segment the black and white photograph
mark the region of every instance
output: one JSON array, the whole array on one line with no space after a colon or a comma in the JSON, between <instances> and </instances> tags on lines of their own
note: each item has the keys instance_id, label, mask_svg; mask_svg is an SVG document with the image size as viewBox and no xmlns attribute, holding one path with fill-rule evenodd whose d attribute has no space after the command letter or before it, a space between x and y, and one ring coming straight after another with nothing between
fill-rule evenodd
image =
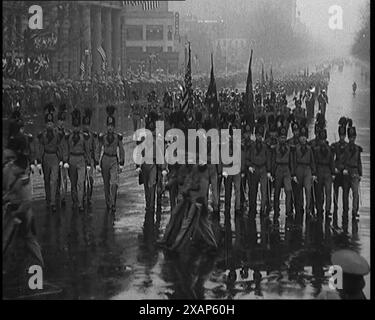
<instances>
[{"instance_id":1,"label":"black and white photograph","mask_svg":"<svg viewBox=\"0 0 375 320\"><path fill-rule=\"evenodd\" d=\"M161 0L157 1L2 1L2 100L3 209L2 228L2 300L142 300L147 302L131 306L140 318L193 316L239 315L234 300L371 300L370 136L370 0ZM179 309L173 302L190 301Z\"/></svg>"}]
</instances>

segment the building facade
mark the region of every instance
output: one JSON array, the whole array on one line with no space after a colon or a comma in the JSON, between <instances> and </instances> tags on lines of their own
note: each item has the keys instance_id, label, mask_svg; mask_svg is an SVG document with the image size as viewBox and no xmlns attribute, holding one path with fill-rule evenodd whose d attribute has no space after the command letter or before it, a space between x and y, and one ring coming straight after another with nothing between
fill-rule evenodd
<instances>
[{"instance_id":1,"label":"building facade","mask_svg":"<svg viewBox=\"0 0 375 320\"><path fill-rule=\"evenodd\" d=\"M179 55L178 51L180 42L179 31L179 21L174 12L168 11L168 1L159 1L157 7L152 10L143 10L142 6L128 6L123 13L123 17L125 22L125 55L127 70L132 70L133 72L142 71L138 68L152 72L159 69L167 73L175 73L178 69Z\"/></svg>"},{"instance_id":2,"label":"building facade","mask_svg":"<svg viewBox=\"0 0 375 320\"><path fill-rule=\"evenodd\" d=\"M129 66L149 60L152 54L153 65L173 72L177 69L178 61L178 54L176 50L179 39L176 29L174 13L168 11L168 2L157 2L158 6L147 11L140 5L126 5L124 1L36 1L32 3L40 6L43 11L43 30L29 31L28 24L30 2L22 1L3 1L3 56L24 59L34 56L39 60L43 58L47 61L48 67L40 78L53 78L60 77L71 78L90 77L94 75L113 74L125 74ZM26 47L25 42L30 43L29 38L33 38L33 45ZM38 41L42 46L35 45Z\"/></svg>"}]
</instances>

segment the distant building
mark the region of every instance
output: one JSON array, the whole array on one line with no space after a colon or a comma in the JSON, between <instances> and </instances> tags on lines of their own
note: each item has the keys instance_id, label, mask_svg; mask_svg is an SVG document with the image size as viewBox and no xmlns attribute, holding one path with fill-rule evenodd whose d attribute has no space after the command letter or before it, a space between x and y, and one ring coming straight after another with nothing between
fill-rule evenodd
<instances>
[{"instance_id":1,"label":"distant building","mask_svg":"<svg viewBox=\"0 0 375 320\"><path fill-rule=\"evenodd\" d=\"M124 35L126 68L136 72L141 68L146 72L152 67L152 72L158 69L162 69L166 72L172 73L177 72L179 63L179 52L180 46L179 25L178 16L176 17L175 13L168 10L168 1L159 1L157 7L151 10L143 10L141 6L127 6L122 15L125 24Z\"/></svg>"}]
</instances>

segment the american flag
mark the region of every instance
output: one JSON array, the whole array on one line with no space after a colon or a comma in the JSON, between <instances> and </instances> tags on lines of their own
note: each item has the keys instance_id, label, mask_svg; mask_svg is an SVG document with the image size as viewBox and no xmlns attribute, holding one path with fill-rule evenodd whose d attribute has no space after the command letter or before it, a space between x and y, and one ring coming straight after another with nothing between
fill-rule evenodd
<instances>
[{"instance_id":1,"label":"american flag","mask_svg":"<svg viewBox=\"0 0 375 320\"><path fill-rule=\"evenodd\" d=\"M186 69L185 78L185 84L182 102L182 111L186 114L188 111L192 103L192 86L191 65L191 52L190 43L189 41L188 61Z\"/></svg>"},{"instance_id":2,"label":"american flag","mask_svg":"<svg viewBox=\"0 0 375 320\"><path fill-rule=\"evenodd\" d=\"M99 53L100 54L103 61L104 63L106 60L106 54L103 48L101 47L103 46L99 46L97 49Z\"/></svg>"},{"instance_id":3,"label":"american flag","mask_svg":"<svg viewBox=\"0 0 375 320\"><path fill-rule=\"evenodd\" d=\"M145 11L148 10L152 10L158 7L159 5L159 1L123 1L123 6L137 6L141 5L143 10Z\"/></svg>"}]
</instances>

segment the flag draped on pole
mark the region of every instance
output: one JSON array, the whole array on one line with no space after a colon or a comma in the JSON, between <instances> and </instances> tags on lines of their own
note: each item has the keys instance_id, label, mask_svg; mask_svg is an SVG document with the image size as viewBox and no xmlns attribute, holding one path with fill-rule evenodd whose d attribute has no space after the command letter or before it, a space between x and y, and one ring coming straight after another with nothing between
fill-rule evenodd
<instances>
[{"instance_id":1,"label":"flag draped on pole","mask_svg":"<svg viewBox=\"0 0 375 320\"><path fill-rule=\"evenodd\" d=\"M261 83L263 87L265 83L264 65L262 62L261 78Z\"/></svg>"},{"instance_id":2,"label":"flag draped on pole","mask_svg":"<svg viewBox=\"0 0 375 320\"><path fill-rule=\"evenodd\" d=\"M219 110L219 105L217 97L217 92L216 83L214 75L213 56L212 52L211 54L211 72L210 81L208 89L206 96L205 102L209 107L209 112L215 117L217 117Z\"/></svg>"},{"instance_id":3,"label":"flag draped on pole","mask_svg":"<svg viewBox=\"0 0 375 320\"><path fill-rule=\"evenodd\" d=\"M103 46L99 46L97 49L100 55L101 55L102 61L102 68L104 72L106 69L106 63L107 59L106 54L103 48L101 47Z\"/></svg>"},{"instance_id":4,"label":"flag draped on pole","mask_svg":"<svg viewBox=\"0 0 375 320\"><path fill-rule=\"evenodd\" d=\"M183 96L182 103L182 111L186 114L190 108L192 103L192 86L191 65L191 54L190 41L189 43L188 56L188 60L186 68L185 79L185 83Z\"/></svg>"},{"instance_id":5,"label":"flag draped on pole","mask_svg":"<svg viewBox=\"0 0 375 320\"><path fill-rule=\"evenodd\" d=\"M253 50L251 50L251 52L249 64L247 81L246 85L245 100L245 107L247 107L251 116L254 114L253 95L252 74L252 64Z\"/></svg>"},{"instance_id":6,"label":"flag draped on pole","mask_svg":"<svg viewBox=\"0 0 375 320\"><path fill-rule=\"evenodd\" d=\"M83 80L85 73L85 68L84 57L82 57L81 64L80 63L81 76L81 80Z\"/></svg>"},{"instance_id":7,"label":"flag draped on pole","mask_svg":"<svg viewBox=\"0 0 375 320\"><path fill-rule=\"evenodd\" d=\"M272 90L273 86L273 82L274 78L273 77L272 67L271 65L270 72L270 87Z\"/></svg>"}]
</instances>

